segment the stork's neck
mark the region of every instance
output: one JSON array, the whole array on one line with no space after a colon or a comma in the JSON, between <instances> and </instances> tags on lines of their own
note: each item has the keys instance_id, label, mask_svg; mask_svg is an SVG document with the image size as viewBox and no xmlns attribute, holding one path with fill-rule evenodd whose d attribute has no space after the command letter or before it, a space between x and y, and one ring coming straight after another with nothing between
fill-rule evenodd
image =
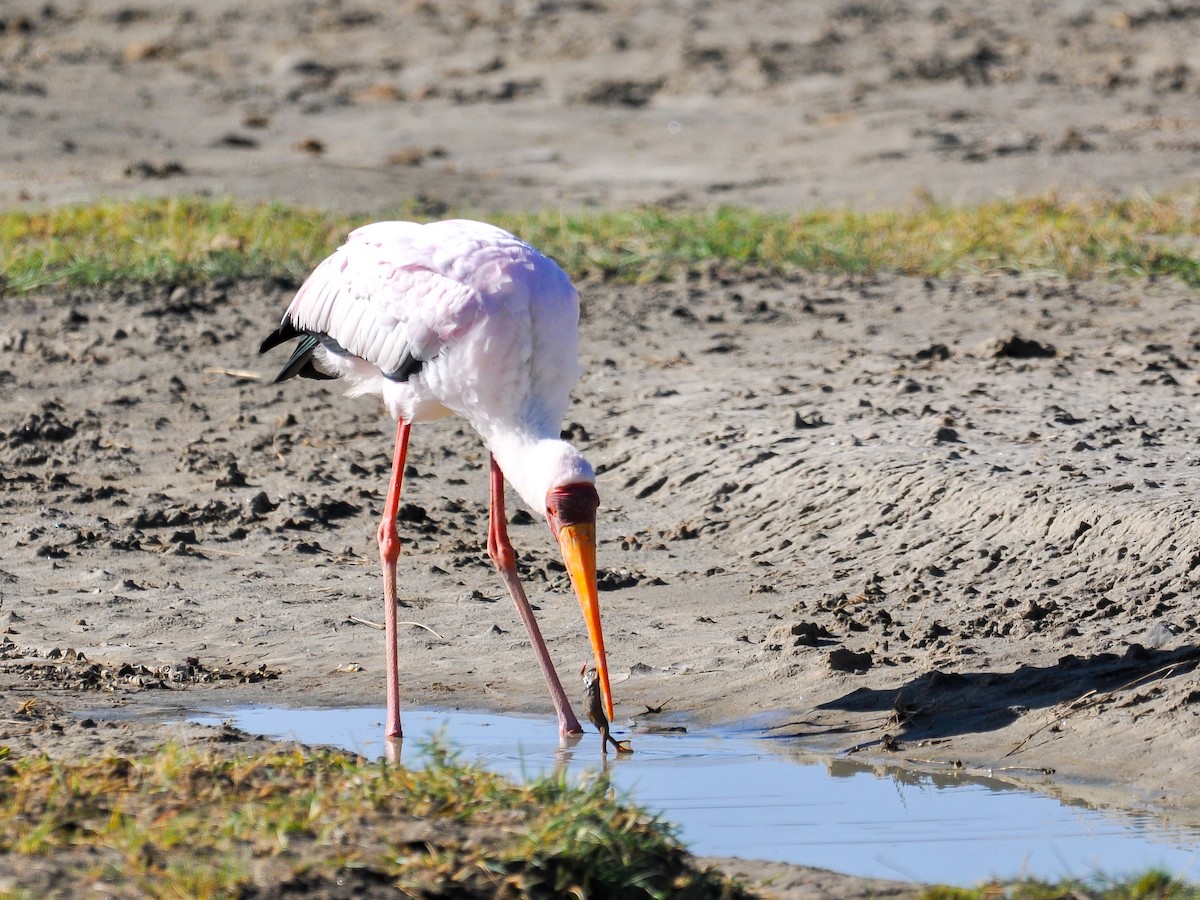
<instances>
[{"instance_id":1,"label":"stork's neck","mask_svg":"<svg viewBox=\"0 0 1200 900\"><path fill-rule=\"evenodd\" d=\"M591 465L572 445L556 437L546 437L520 431L505 431L501 433L483 435L505 477L533 512L540 515L545 513L547 492L552 488L575 483L594 483L595 475Z\"/></svg>"}]
</instances>

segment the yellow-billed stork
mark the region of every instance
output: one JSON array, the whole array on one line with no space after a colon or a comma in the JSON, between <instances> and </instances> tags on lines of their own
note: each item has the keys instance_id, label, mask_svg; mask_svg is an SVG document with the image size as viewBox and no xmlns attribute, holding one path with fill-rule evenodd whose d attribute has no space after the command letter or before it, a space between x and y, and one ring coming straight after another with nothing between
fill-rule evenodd
<instances>
[{"instance_id":1,"label":"yellow-billed stork","mask_svg":"<svg viewBox=\"0 0 1200 900\"><path fill-rule=\"evenodd\" d=\"M300 288L275 331L262 342L261 353L292 339L300 339L275 381L296 377L346 379L350 395L378 394L398 424L391 478L377 535L384 578L386 662L386 736L400 737L396 593L396 564L400 549L396 523L411 424L453 414L465 417L490 450L490 506L488 551L516 605L552 696L562 735L581 730L557 675L519 578L504 511L504 478L534 511L543 511L558 545L587 624L608 718L613 711L596 585L595 526L598 498L592 466L559 433L571 390L582 372L578 359L579 295L562 269L538 250L498 227L466 219L422 224L398 221L371 223L352 232L345 244L320 263Z\"/></svg>"}]
</instances>

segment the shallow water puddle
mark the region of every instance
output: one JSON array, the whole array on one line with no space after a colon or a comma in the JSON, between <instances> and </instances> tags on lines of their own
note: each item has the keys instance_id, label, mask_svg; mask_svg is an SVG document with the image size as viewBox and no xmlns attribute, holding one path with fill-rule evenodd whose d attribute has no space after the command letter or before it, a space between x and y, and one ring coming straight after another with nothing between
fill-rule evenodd
<instances>
[{"instance_id":1,"label":"shallow water puddle","mask_svg":"<svg viewBox=\"0 0 1200 900\"><path fill-rule=\"evenodd\" d=\"M560 747L554 720L453 711L405 709L402 762L421 765L421 744L438 733L467 759L518 779L564 767L575 775L606 768L617 788L679 826L682 839L695 854L779 860L864 876L971 885L992 877L1030 876L1050 879L1136 872L1155 865L1192 882L1200 876L1200 831L1167 827L1150 817L1073 806L993 779L920 773L895 767L869 766L853 760L783 756L781 742L739 732L632 733L635 754L603 760L595 732ZM341 747L368 756L383 756L381 709L309 709L243 708L208 712L191 720L215 725L228 720L247 732Z\"/></svg>"}]
</instances>

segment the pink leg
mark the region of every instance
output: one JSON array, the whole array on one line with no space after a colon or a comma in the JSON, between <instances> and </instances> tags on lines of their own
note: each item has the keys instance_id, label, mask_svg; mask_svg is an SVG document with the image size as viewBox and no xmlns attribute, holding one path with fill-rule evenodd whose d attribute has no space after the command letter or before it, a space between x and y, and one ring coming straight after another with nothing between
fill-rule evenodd
<instances>
[{"instance_id":1,"label":"pink leg","mask_svg":"<svg viewBox=\"0 0 1200 900\"><path fill-rule=\"evenodd\" d=\"M400 543L396 523L398 512L411 423L399 420L393 464L382 520L378 530L378 540L384 579L385 611L386 705L385 737L389 738L402 736L399 707L398 639L397 632L396 564L400 551Z\"/></svg>"},{"instance_id":2,"label":"pink leg","mask_svg":"<svg viewBox=\"0 0 1200 900\"><path fill-rule=\"evenodd\" d=\"M537 624L531 607L518 577L515 554L507 533L504 500L504 476L492 457L490 467L490 515L488 539L488 551L516 605L519 614L526 628L537 659L547 683L557 713L561 735L580 733L582 730L563 689Z\"/></svg>"}]
</instances>

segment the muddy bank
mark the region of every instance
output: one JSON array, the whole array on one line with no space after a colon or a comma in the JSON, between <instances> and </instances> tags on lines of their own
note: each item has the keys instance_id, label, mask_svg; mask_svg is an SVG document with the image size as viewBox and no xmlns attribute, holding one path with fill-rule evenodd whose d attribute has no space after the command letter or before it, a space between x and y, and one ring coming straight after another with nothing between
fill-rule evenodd
<instances>
[{"instance_id":1,"label":"muddy bank","mask_svg":"<svg viewBox=\"0 0 1200 900\"><path fill-rule=\"evenodd\" d=\"M1191 513L1197 461L1197 342L1186 290L1167 284L1105 285L1001 278L943 283L894 277L858 279L801 276L728 283L708 279L652 288L585 285L584 375L567 427L600 470L602 602L622 718L671 698L669 713L710 722L751 716L826 750L854 746L932 763L1000 766L1110 784L1109 798L1183 811L1192 804L1197 716L1196 525ZM0 427L4 490L2 679L14 702L46 696L71 706L172 696L266 698L275 704L379 702L381 677L380 607L374 531L389 462L391 427L373 402L310 383L266 384L274 368L255 354L257 337L289 297L290 285L236 283L11 296L0 367L8 397ZM405 702L539 711L547 708L522 632L485 555L486 455L468 428L446 421L417 430L402 512ZM566 671L587 653L578 613L544 527L512 498L512 534L552 652Z\"/></svg>"}]
</instances>

